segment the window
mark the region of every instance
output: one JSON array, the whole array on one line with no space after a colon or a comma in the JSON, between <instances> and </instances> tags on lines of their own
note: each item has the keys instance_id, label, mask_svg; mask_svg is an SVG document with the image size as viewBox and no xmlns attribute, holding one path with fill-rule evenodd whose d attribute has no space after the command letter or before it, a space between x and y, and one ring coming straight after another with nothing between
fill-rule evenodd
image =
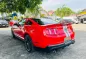
<instances>
[{"instance_id":1,"label":"window","mask_svg":"<svg viewBox=\"0 0 86 59\"><path fill-rule=\"evenodd\" d=\"M18 23L23 26L25 24L25 20L22 20Z\"/></svg>"},{"instance_id":2,"label":"window","mask_svg":"<svg viewBox=\"0 0 86 59\"><path fill-rule=\"evenodd\" d=\"M34 21L41 25L53 24L55 24L59 23L54 20L49 18L42 18L40 19L33 19Z\"/></svg>"},{"instance_id":3,"label":"window","mask_svg":"<svg viewBox=\"0 0 86 59\"><path fill-rule=\"evenodd\" d=\"M32 25L32 23L33 22L30 21L26 22L26 25Z\"/></svg>"},{"instance_id":4,"label":"window","mask_svg":"<svg viewBox=\"0 0 86 59\"><path fill-rule=\"evenodd\" d=\"M84 21L86 21L86 18L84 18Z\"/></svg>"}]
</instances>

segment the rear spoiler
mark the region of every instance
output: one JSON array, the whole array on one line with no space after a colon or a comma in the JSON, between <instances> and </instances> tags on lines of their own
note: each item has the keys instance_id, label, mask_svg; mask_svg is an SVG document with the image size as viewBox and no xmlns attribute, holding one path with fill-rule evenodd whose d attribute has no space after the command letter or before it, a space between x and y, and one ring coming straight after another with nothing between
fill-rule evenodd
<instances>
[{"instance_id":1,"label":"rear spoiler","mask_svg":"<svg viewBox=\"0 0 86 59\"><path fill-rule=\"evenodd\" d=\"M70 24L74 24L74 22L70 20L61 20L57 23L64 25Z\"/></svg>"}]
</instances>

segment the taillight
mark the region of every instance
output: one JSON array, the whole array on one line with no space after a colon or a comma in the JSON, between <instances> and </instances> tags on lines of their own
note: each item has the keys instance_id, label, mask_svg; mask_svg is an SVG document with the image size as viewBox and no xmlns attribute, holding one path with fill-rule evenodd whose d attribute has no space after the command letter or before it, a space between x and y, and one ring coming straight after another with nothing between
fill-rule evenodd
<instances>
[{"instance_id":1,"label":"taillight","mask_svg":"<svg viewBox=\"0 0 86 59\"><path fill-rule=\"evenodd\" d=\"M45 29L43 33L45 34L43 35L52 36L57 36L57 29L52 28L48 28L46 29Z\"/></svg>"},{"instance_id":2,"label":"taillight","mask_svg":"<svg viewBox=\"0 0 86 59\"><path fill-rule=\"evenodd\" d=\"M73 32L73 29L71 25L69 27Z\"/></svg>"}]
</instances>

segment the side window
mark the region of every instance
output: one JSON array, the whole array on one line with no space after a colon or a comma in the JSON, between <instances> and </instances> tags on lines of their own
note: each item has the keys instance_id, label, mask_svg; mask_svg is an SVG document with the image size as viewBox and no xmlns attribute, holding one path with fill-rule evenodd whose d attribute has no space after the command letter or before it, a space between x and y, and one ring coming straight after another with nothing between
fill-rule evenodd
<instances>
[{"instance_id":1,"label":"side window","mask_svg":"<svg viewBox=\"0 0 86 59\"><path fill-rule=\"evenodd\" d=\"M33 22L30 21L26 22L26 25L32 25L32 23Z\"/></svg>"},{"instance_id":2,"label":"side window","mask_svg":"<svg viewBox=\"0 0 86 59\"><path fill-rule=\"evenodd\" d=\"M22 26L25 24L25 20L22 20L18 23Z\"/></svg>"},{"instance_id":3,"label":"side window","mask_svg":"<svg viewBox=\"0 0 86 59\"><path fill-rule=\"evenodd\" d=\"M84 21L86 21L86 18L84 18Z\"/></svg>"},{"instance_id":4,"label":"side window","mask_svg":"<svg viewBox=\"0 0 86 59\"><path fill-rule=\"evenodd\" d=\"M33 19L34 21L41 25L45 24L40 20L42 19Z\"/></svg>"}]
</instances>

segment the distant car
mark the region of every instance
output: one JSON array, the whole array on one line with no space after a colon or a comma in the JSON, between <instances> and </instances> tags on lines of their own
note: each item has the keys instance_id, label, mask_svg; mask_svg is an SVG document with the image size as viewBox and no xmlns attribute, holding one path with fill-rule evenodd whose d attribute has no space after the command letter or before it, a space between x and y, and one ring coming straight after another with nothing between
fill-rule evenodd
<instances>
[{"instance_id":1,"label":"distant car","mask_svg":"<svg viewBox=\"0 0 86 59\"><path fill-rule=\"evenodd\" d=\"M86 24L86 17L83 21L84 24Z\"/></svg>"},{"instance_id":2,"label":"distant car","mask_svg":"<svg viewBox=\"0 0 86 59\"><path fill-rule=\"evenodd\" d=\"M7 21L5 20L0 19L0 27L8 27L9 25Z\"/></svg>"},{"instance_id":3,"label":"distant car","mask_svg":"<svg viewBox=\"0 0 86 59\"><path fill-rule=\"evenodd\" d=\"M79 22L77 17L63 17L63 19L72 21L76 24L80 23Z\"/></svg>"},{"instance_id":4,"label":"distant car","mask_svg":"<svg viewBox=\"0 0 86 59\"><path fill-rule=\"evenodd\" d=\"M10 20L9 23L10 26L12 26L16 23L18 23L18 21L16 20Z\"/></svg>"},{"instance_id":5,"label":"distant car","mask_svg":"<svg viewBox=\"0 0 86 59\"><path fill-rule=\"evenodd\" d=\"M27 19L20 21L22 22L16 23L14 24L11 29L12 34L13 38L17 38L15 37L19 38L24 41L25 45L27 51L30 52L34 51L34 47L40 47L38 48L48 49L50 51L54 49L55 49L68 46L71 44L74 44L75 42L75 37L74 39L75 35L73 29L71 25L72 24L65 21L62 21L59 23L54 20L53 20L49 18L50 19L44 18L37 19L33 18L27 18Z\"/></svg>"},{"instance_id":6,"label":"distant car","mask_svg":"<svg viewBox=\"0 0 86 59\"><path fill-rule=\"evenodd\" d=\"M86 14L84 15L78 16L80 24L81 23L86 24Z\"/></svg>"},{"instance_id":7,"label":"distant car","mask_svg":"<svg viewBox=\"0 0 86 59\"><path fill-rule=\"evenodd\" d=\"M81 18L81 23L86 24L86 18L82 19Z\"/></svg>"}]
</instances>

